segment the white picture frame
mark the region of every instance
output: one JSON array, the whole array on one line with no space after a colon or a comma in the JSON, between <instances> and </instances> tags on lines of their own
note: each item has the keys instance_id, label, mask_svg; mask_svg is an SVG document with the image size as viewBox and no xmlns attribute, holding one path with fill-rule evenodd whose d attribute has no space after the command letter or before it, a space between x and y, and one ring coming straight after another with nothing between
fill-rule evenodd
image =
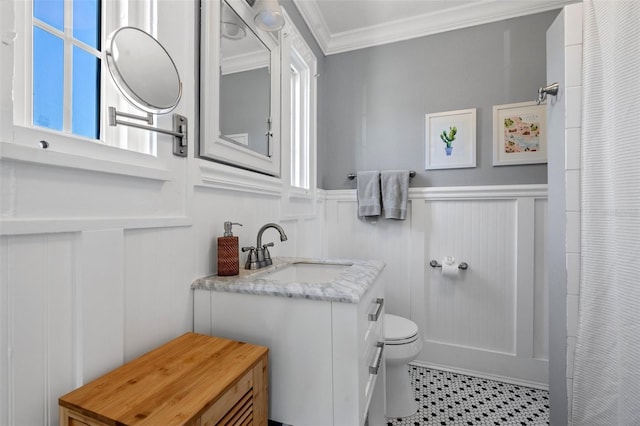
<instances>
[{"instance_id":1,"label":"white picture frame","mask_svg":"<svg viewBox=\"0 0 640 426\"><path fill-rule=\"evenodd\" d=\"M463 168L476 168L476 108L425 114L425 170Z\"/></svg>"},{"instance_id":2,"label":"white picture frame","mask_svg":"<svg viewBox=\"0 0 640 426\"><path fill-rule=\"evenodd\" d=\"M547 163L547 141L546 104L539 105L534 101L493 106L493 166L500 166Z\"/></svg>"}]
</instances>

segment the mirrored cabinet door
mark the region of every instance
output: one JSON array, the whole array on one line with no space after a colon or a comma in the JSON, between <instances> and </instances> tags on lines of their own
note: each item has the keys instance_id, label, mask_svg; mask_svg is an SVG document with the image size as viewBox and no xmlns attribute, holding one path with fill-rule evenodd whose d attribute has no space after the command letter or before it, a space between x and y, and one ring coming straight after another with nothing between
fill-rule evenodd
<instances>
[{"instance_id":1,"label":"mirrored cabinet door","mask_svg":"<svg viewBox=\"0 0 640 426\"><path fill-rule=\"evenodd\" d=\"M244 0L215 0L202 3L201 86L201 109L200 113L201 131L200 157L274 176L280 176L280 54L276 34L271 34L257 28L253 22L253 10Z\"/></svg>"}]
</instances>

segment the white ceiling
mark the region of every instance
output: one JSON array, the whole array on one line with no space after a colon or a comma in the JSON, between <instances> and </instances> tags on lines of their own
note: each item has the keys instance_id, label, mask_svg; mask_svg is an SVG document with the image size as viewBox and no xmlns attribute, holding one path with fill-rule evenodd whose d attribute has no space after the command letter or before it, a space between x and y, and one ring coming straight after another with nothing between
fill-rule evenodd
<instances>
[{"instance_id":1,"label":"white ceiling","mask_svg":"<svg viewBox=\"0 0 640 426\"><path fill-rule=\"evenodd\" d=\"M328 55L447 31L555 9L580 0L293 0L324 53Z\"/></svg>"}]
</instances>

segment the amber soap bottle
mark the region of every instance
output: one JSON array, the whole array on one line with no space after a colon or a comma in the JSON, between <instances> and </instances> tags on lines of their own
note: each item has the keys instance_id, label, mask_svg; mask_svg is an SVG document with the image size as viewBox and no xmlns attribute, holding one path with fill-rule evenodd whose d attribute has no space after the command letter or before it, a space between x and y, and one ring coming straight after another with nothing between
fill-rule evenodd
<instances>
[{"instance_id":1,"label":"amber soap bottle","mask_svg":"<svg viewBox=\"0 0 640 426\"><path fill-rule=\"evenodd\" d=\"M228 221L224 223L224 236L217 239L217 270L218 276L233 276L239 274L239 248L238 237L232 235L232 225L237 225L242 226L241 224Z\"/></svg>"}]
</instances>

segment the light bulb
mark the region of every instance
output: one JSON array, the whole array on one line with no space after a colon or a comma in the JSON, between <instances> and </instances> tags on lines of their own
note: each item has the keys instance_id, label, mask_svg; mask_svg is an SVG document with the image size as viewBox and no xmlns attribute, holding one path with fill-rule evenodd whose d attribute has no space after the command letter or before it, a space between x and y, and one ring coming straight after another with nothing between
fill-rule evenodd
<instances>
[{"instance_id":1,"label":"light bulb","mask_svg":"<svg viewBox=\"0 0 640 426\"><path fill-rule=\"evenodd\" d=\"M258 11L254 19L254 21L258 27L266 31L279 31L284 25L284 18L282 14L277 0L258 0L254 6Z\"/></svg>"}]
</instances>

